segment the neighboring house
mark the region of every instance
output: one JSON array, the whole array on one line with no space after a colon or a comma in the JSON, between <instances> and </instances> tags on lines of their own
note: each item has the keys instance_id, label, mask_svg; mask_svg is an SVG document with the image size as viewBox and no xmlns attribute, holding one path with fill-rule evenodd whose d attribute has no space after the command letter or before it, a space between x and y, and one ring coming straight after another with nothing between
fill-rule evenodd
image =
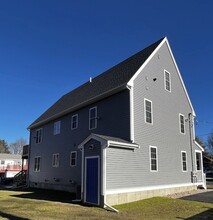
<instances>
[{"instance_id":1,"label":"neighboring house","mask_svg":"<svg viewBox=\"0 0 213 220\"><path fill-rule=\"evenodd\" d=\"M9 154L4 153L0 153L0 177L3 178L14 177L17 173L21 171L22 167L22 157L21 155Z\"/></svg>"},{"instance_id":2,"label":"neighboring house","mask_svg":"<svg viewBox=\"0 0 213 220\"><path fill-rule=\"evenodd\" d=\"M28 183L30 187L61 190L76 192L81 198L83 202L103 207L106 203L110 205L124 203L154 196L189 190L204 185L202 161L202 147L195 142L194 123L195 113L168 42L167 38L163 38L155 43L96 77L62 97L29 126L30 132L29 176Z\"/></svg>"}]
</instances>

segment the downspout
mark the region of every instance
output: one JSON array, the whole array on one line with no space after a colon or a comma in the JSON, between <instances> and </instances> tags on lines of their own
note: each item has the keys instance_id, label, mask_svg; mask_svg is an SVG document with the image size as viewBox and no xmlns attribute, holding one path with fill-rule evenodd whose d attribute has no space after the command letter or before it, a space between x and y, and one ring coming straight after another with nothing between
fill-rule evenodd
<instances>
[{"instance_id":1,"label":"downspout","mask_svg":"<svg viewBox=\"0 0 213 220\"><path fill-rule=\"evenodd\" d=\"M190 144L191 153L192 169L192 175L191 173L192 177L192 183L195 183L195 176L196 178L195 173L194 162L193 147L192 132L192 128L193 124L192 119L192 113L189 113L188 116L189 124L189 128Z\"/></svg>"},{"instance_id":2,"label":"downspout","mask_svg":"<svg viewBox=\"0 0 213 220\"><path fill-rule=\"evenodd\" d=\"M119 211L106 203L104 203L104 208L107 210L113 211L117 213L119 213Z\"/></svg>"}]
</instances>

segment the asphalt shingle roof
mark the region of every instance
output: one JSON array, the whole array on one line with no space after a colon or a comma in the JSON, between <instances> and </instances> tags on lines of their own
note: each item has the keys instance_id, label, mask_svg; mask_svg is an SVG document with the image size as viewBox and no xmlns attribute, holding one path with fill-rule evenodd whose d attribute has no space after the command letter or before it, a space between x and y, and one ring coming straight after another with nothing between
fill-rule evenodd
<instances>
[{"instance_id":1,"label":"asphalt shingle roof","mask_svg":"<svg viewBox=\"0 0 213 220\"><path fill-rule=\"evenodd\" d=\"M33 128L41 125L46 122L56 119L58 117L73 111L95 100L99 97L108 96L125 88L128 82L142 65L152 53L161 42L163 38L132 56L92 79L92 82L87 82L79 87L70 92L63 96L45 112L36 120L28 128Z\"/></svg>"}]
</instances>

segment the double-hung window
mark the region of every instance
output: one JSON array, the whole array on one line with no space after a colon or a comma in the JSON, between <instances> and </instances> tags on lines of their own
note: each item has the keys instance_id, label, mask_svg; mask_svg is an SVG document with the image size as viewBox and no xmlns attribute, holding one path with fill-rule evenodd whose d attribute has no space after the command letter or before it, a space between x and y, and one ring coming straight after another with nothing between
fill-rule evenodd
<instances>
[{"instance_id":1,"label":"double-hung window","mask_svg":"<svg viewBox=\"0 0 213 220\"><path fill-rule=\"evenodd\" d=\"M89 130L91 130L97 128L97 107L92 107L94 108L90 108L89 111Z\"/></svg>"},{"instance_id":2,"label":"double-hung window","mask_svg":"<svg viewBox=\"0 0 213 220\"><path fill-rule=\"evenodd\" d=\"M40 128L36 130L35 141L36 145L37 144L42 142L42 130L43 132L42 128Z\"/></svg>"},{"instance_id":3,"label":"double-hung window","mask_svg":"<svg viewBox=\"0 0 213 220\"><path fill-rule=\"evenodd\" d=\"M77 165L77 151L72 151L70 155L70 166L72 166L72 167Z\"/></svg>"},{"instance_id":4,"label":"double-hung window","mask_svg":"<svg viewBox=\"0 0 213 220\"><path fill-rule=\"evenodd\" d=\"M39 156L38 156L34 158L34 170L35 172L39 172L40 170L41 157Z\"/></svg>"},{"instance_id":5,"label":"double-hung window","mask_svg":"<svg viewBox=\"0 0 213 220\"><path fill-rule=\"evenodd\" d=\"M151 124L153 124L153 115L152 102L150 100L144 99L144 112L145 122Z\"/></svg>"},{"instance_id":6,"label":"double-hung window","mask_svg":"<svg viewBox=\"0 0 213 220\"><path fill-rule=\"evenodd\" d=\"M165 70L164 71L164 78L165 90L166 90L170 92L171 92L171 77L169 72Z\"/></svg>"},{"instance_id":7,"label":"double-hung window","mask_svg":"<svg viewBox=\"0 0 213 220\"><path fill-rule=\"evenodd\" d=\"M183 151L181 152L182 166L182 171L185 172L187 171L187 155L185 151Z\"/></svg>"},{"instance_id":8,"label":"double-hung window","mask_svg":"<svg viewBox=\"0 0 213 220\"><path fill-rule=\"evenodd\" d=\"M150 146L150 171L154 171L154 172L158 171L158 160L157 151L157 147Z\"/></svg>"},{"instance_id":9,"label":"double-hung window","mask_svg":"<svg viewBox=\"0 0 213 220\"><path fill-rule=\"evenodd\" d=\"M71 121L71 129L73 130L78 128L78 114L76 114L72 116Z\"/></svg>"},{"instance_id":10,"label":"double-hung window","mask_svg":"<svg viewBox=\"0 0 213 220\"><path fill-rule=\"evenodd\" d=\"M202 169L202 168L201 161L202 163L201 158L201 153L197 151L196 152L196 170L199 171Z\"/></svg>"},{"instance_id":11,"label":"double-hung window","mask_svg":"<svg viewBox=\"0 0 213 220\"><path fill-rule=\"evenodd\" d=\"M180 133L185 134L185 120L184 115L180 114L179 115L179 123L180 129Z\"/></svg>"},{"instance_id":12,"label":"double-hung window","mask_svg":"<svg viewBox=\"0 0 213 220\"><path fill-rule=\"evenodd\" d=\"M57 154L53 154L52 159L52 167L59 167L59 153L55 153Z\"/></svg>"},{"instance_id":13,"label":"double-hung window","mask_svg":"<svg viewBox=\"0 0 213 220\"><path fill-rule=\"evenodd\" d=\"M61 126L61 121L58 121L54 123L54 135L60 134Z\"/></svg>"}]
</instances>

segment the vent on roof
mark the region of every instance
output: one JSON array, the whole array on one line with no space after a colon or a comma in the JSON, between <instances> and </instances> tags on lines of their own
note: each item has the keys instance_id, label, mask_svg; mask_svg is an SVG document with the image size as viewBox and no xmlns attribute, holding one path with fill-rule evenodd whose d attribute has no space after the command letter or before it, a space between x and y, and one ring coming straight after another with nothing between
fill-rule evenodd
<instances>
[{"instance_id":1,"label":"vent on roof","mask_svg":"<svg viewBox=\"0 0 213 220\"><path fill-rule=\"evenodd\" d=\"M92 81L92 77L90 77L90 84Z\"/></svg>"}]
</instances>

